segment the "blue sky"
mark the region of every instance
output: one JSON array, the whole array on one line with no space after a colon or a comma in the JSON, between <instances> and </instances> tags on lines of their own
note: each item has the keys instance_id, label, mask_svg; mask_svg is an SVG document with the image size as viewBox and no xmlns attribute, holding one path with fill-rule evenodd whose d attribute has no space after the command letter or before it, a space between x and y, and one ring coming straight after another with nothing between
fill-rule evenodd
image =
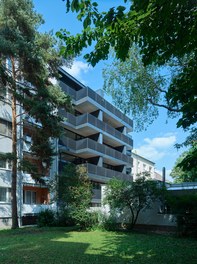
<instances>
[{"instance_id":1,"label":"blue sky","mask_svg":"<svg viewBox=\"0 0 197 264\"><path fill-rule=\"evenodd\" d=\"M136 149L138 154L143 156L146 158L151 160L156 163L156 170L160 172L162 167L166 167L167 176L170 180L168 176L177 158L185 149L182 149L178 151L174 148L174 144L183 142L186 135L182 129L176 129L176 119L169 119L165 110L161 108L159 117L153 124L148 127L146 131L140 132L133 132L132 134L134 142L134 149ZM46 31L53 30L54 33L61 29L66 29L73 34L79 33L82 27L81 23L76 19L76 15L71 13L66 13L66 9L65 2L61 0L33 0L36 11L42 15L46 23L40 27L40 31ZM75 59L73 66L69 71L73 76L86 85L95 90L102 89L103 83L102 70L106 62L100 62L93 68L86 63L81 57ZM124 0L114 0L112 1L101 0L97 1L103 10L109 8L112 4L115 6L119 4L123 4Z\"/></svg>"}]
</instances>

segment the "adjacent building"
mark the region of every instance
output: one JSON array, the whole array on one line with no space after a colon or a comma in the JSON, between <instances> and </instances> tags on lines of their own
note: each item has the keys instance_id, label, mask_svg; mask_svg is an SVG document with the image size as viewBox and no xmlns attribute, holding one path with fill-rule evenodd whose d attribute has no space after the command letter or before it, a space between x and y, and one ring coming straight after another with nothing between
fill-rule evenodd
<instances>
[{"instance_id":1,"label":"adjacent building","mask_svg":"<svg viewBox=\"0 0 197 264\"><path fill-rule=\"evenodd\" d=\"M81 83L66 72L60 68L61 77L59 83L63 90L72 97L73 107L74 111L69 113L62 109L59 109L59 114L65 119L62 123L64 132L60 139L55 139L53 143L57 154L54 158L51 170L45 173L45 180L60 174L65 164L71 162L77 165L82 164L86 166L88 175L93 185L93 195L91 207L99 207L101 204L101 186L114 177L121 179L132 180L131 169L132 171L132 159L131 154L133 141L129 133L132 132L133 124L132 120L125 115L96 92ZM55 204L50 204L51 195L48 187L45 182L39 183L32 179L31 175L21 171L18 176L18 183L17 190L19 215L21 224L30 224L34 216L41 210L50 207L55 207ZM11 163L0 160L0 225L10 225L11 217L11 206L10 202L11 198ZM12 120L9 90L1 93L0 106L0 153L12 152L11 127ZM44 166L40 161L32 157L30 151L31 141L31 137L36 123L27 116L21 116L21 124L18 128L18 149L19 157L24 157L34 163L41 171ZM20 114L21 109L17 108Z\"/></svg>"},{"instance_id":2,"label":"adjacent building","mask_svg":"<svg viewBox=\"0 0 197 264\"><path fill-rule=\"evenodd\" d=\"M155 171L155 163L148 159L140 155L134 150L131 155L132 159L133 159L133 163L132 172L133 180L136 180L139 174L145 172L149 172L151 178L160 181L162 181L162 175Z\"/></svg>"}]
</instances>

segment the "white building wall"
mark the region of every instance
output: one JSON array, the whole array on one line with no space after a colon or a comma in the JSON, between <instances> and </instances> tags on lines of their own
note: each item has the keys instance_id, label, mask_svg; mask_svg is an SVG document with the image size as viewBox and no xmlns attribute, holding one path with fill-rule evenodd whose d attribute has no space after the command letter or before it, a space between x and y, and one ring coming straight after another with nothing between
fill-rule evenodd
<instances>
[{"instance_id":1,"label":"white building wall","mask_svg":"<svg viewBox=\"0 0 197 264\"><path fill-rule=\"evenodd\" d=\"M137 178L137 174L145 172L150 172L151 179L152 178L154 178L155 166L154 168L155 163L135 153L132 153L131 155L133 159L133 166L132 171L133 179L135 180Z\"/></svg>"}]
</instances>

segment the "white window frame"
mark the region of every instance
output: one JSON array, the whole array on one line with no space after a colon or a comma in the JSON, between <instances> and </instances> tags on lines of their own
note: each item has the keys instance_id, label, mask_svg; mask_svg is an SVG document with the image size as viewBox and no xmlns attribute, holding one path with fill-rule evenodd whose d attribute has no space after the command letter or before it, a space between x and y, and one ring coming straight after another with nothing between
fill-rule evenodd
<instances>
[{"instance_id":1,"label":"white window frame","mask_svg":"<svg viewBox=\"0 0 197 264\"><path fill-rule=\"evenodd\" d=\"M4 162L5 164L6 165L2 167L0 162L0 168L0 169L7 170L11 170L12 168L12 162L8 160L1 160L0 158L0 161Z\"/></svg>"},{"instance_id":2,"label":"white window frame","mask_svg":"<svg viewBox=\"0 0 197 264\"><path fill-rule=\"evenodd\" d=\"M6 194L6 199L4 200L0 200L0 203L11 203L11 188L7 187L0 187L0 192L2 189L5 190Z\"/></svg>"},{"instance_id":3,"label":"white window frame","mask_svg":"<svg viewBox=\"0 0 197 264\"><path fill-rule=\"evenodd\" d=\"M31 205L36 204L36 197L37 199L36 195L37 196L35 191L29 190L24 190L23 195L24 195L23 199L23 203L26 204ZM29 197L28 198L28 194L30 194L30 197ZM30 198L30 202L29 200L28 202L29 199Z\"/></svg>"},{"instance_id":4,"label":"white window frame","mask_svg":"<svg viewBox=\"0 0 197 264\"><path fill-rule=\"evenodd\" d=\"M5 125L6 129L5 133L2 133L0 130L0 135L2 135L2 136L11 138L12 136L12 127L10 126L12 126L11 122L2 118L0 118L0 126L3 125Z\"/></svg>"}]
</instances>

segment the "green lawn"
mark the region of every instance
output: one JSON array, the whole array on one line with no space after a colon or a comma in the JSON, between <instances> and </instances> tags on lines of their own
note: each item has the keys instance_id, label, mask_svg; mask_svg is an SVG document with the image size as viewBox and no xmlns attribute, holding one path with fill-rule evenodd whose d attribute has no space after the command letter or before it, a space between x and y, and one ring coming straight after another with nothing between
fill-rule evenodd
<instances>
[{"instance_id":1,"label":"green lawn","mask_svg":"<svg viewBox=\"0 0 197 264\"><path fill-rule=\"evenodd\" d=\"M78 264L76 263L93 264L127 263L148 264L156 263L160 264L186 263L197 264L197 240L176 238L172 236L149 234L126 233L104 232L99 231L83 232L69 231L63 228L40 229L38 228L26 228L18 230L4 230L0 231L0 263L4 264L19 263L38 263L45 264L58 263Z\"/></svg>"}]
</instances>

